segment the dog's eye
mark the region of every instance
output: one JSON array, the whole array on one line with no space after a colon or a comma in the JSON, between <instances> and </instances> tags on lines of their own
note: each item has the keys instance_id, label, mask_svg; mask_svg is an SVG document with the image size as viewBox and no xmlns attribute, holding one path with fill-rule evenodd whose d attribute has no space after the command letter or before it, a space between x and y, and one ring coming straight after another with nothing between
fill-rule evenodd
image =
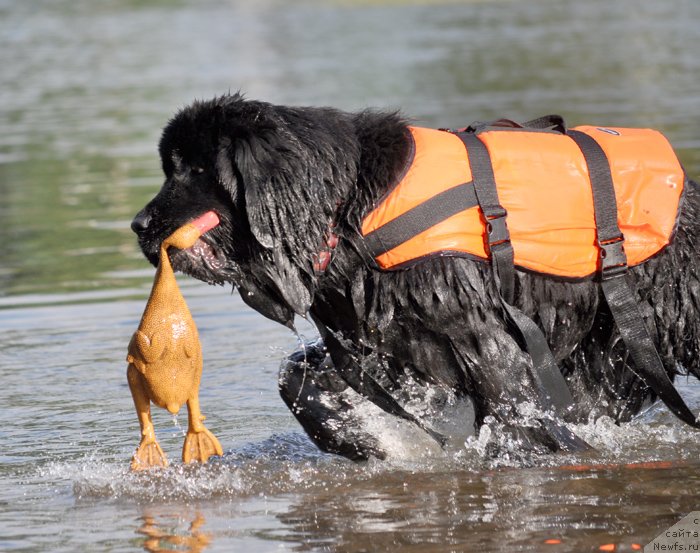
<instances>
[{"instance_id":1,"label":"dog's eye","mask_svg":"<svg viewBox=\"0 0 700 553\"><path fill-rule=\"evenodd\" d=\"M193 172L197 174L202 174L204 171L205 170L201 167L197 166L193 166L192 169Z\"/></svg>"}]
</instances>

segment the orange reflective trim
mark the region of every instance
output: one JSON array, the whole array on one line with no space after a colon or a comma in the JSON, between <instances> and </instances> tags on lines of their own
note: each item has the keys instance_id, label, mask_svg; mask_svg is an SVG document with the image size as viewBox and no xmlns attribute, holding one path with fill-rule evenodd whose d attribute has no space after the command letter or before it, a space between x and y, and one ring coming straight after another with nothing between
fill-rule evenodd
<instances>
[{"instance_id":1,"label":"orange reflective trim","mask_svg":"<svg viewBox=\"0 0 700 553\"><path fill-rule=\"evenodd\" d=\"M492 128L479 135L489 150L501 204L509 212L507 221L513 245L515 265L526 269L567 278L580 278L595 274L599 262L592 192L585 160L579 148L569 137L556 133ZM669 143L659 132L647 129L606 128L583 126L575 128L597 139L609 159L617 198L620 227L625 236L625 247L629 265L640 264L668 244L676 224L678 208L685 178L683 171ZM465 149L459 138L447 132L412 127L411 132L416 144L415 157L405 177L363 221L362 232L366 235L438 193L471 180L471 173ZM457 255L461 253L487 258L484 239L485 231L479 208L472 208L451 217L376 258L380 268L390 269L432 254Z\"/></svg>"}]
</instances>

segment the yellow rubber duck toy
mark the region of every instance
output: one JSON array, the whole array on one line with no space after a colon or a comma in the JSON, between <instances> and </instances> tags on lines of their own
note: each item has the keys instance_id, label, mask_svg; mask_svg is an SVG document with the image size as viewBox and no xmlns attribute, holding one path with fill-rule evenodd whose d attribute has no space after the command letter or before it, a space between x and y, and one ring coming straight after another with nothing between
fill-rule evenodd
<instances>
[{"instance_id":1,"label":"yellow rubber duck toy","mask_svg":"<svg viewBox=\"0 0 700 553\"><path fill-rule=\"evenodd\" d=\"M193 221L181 227L163 242L160 249L159 263L152 290L139 326L129 343L127 359L128 364L127 377L141 428L141 441L131 460L131 470L138 470L167 466L167 459L156 439L150 411L151 402L173 414L177 413L185 402L188 409L188 428L182 452L183 462L188 463L195 461L205 462L213 455L222 455L223 451L218 440L202 423L205 418L200 411L198 394L202 370L202 354L196 326L177 284L167 252L169 246L184 250L195 244L199 237L219 223L218 215L210 211Z\"/></svg>"}]
</instances>

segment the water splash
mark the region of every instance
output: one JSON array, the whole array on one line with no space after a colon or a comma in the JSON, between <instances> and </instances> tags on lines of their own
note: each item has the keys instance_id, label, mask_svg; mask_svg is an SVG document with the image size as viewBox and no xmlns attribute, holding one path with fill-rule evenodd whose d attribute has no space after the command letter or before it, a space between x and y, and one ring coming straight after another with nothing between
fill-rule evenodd
<instances>
[{"instance_id":1,"label":"water splash","mask_svg":"<svg viewBox=\"0 0 700 553\"><path fill-rule=\"evenodd\" d=\"M261 495L271 495L326 487L343 482L353 473L359 478L364 470L361 466L341 458L320 453L304 435L298 434L276 435L262 443L246 445L236 452L229 452L222 457L213 459L205 465L174 462L168 468L137 472L130 471L128 459L101 460L95 454L71 461L52 461L37 469L33 476L51 486L62 482L71 484L76 500L107 499L115 500L128 499L146 503L155 502L203 500L218 498L242 498Z\"/></svg>"},{"instance_id":2,"label":"water splash","mask_svg":"<svg viewBox=\"0 0 700 553\"><path fill-rule=\"evenodd\" d=\"M673 419L661 420L657 417L652 423L646 420L618 425L606 417L588 424L572 425L571 429L597 449L591 454L538 454L519 450L519 444L494 420L488 417L477 436L467 438L461 447L449 452L436 452L417 441L405 441L405 428L387 427L382 430L387 441L395 445L386 461L371 460L364 463L354 463L339 457L321 453L304 434L296 433L276 435L261 442L246 444L205 465L174 463L165 469L134 473L129 470L127 458L100 459L97 453L71 461L52 461L35 470L33 477L51 486L62 483L71 485L76 499L127 499L141 502L206 500L216 498L242 498L260 495L268 496L322 490L341 490L352 484L403 470L416 474L436 472L458 474L473 474L482 471L532 467L587 466L642 464L662 460L678 463L695 461L700 450L695 434Z\"/></svg>"}]
</instances>

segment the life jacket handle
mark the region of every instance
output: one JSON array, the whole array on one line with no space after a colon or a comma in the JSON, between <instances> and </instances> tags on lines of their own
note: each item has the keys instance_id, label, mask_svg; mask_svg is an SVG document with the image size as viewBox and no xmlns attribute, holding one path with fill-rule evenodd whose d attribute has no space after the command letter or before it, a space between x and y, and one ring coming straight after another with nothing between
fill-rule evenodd
<instances>
[{"instance_id":1,"label":"life jacket handle","mask_svg":"<svg viewBox=\"0 0 700 553\"><path fill-rule=\"evenodd\" d=\"M567 130L564 118L560 115L554 114L550 114L527 121L521 124L511 119L505 118L500 118L495 120L483 122L481 121L476 121L464 128L459 130L459 132L467 132L477 134L492 127L501 128L549 130L562 134L566 134Z\"/></svg>"}]
</instances>

